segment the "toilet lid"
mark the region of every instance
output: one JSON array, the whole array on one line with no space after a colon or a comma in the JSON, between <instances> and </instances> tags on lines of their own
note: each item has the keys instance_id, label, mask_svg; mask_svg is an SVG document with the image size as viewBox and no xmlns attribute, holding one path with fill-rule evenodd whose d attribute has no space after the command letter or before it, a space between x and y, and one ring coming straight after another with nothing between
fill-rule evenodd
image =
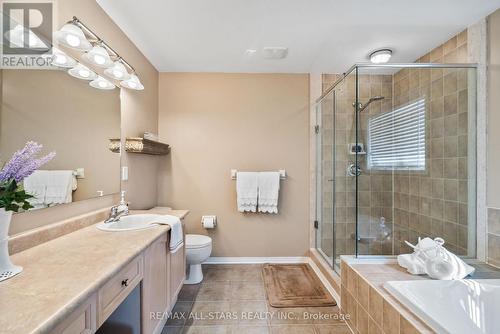
<instances>
[{"instance_id":1,"label":"toilet lid","mask_svg":"<svg viewBox=\"0 0 500 334\"><path fill-rule=\"evenodd\" d=\"M210 237L203 235L187 234L186 237L186 248L192 248L190 249L196 248L200 248L205 247L211 244L212 241Z\"/></svg>"}]
</instances>

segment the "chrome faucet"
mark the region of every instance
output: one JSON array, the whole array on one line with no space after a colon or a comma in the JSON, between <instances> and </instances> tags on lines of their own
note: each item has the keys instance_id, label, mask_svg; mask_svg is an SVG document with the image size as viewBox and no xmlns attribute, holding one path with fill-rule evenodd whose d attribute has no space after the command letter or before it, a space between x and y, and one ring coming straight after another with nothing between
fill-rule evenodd
<instances>
[{"instance_id":1,"label":"chrome faucet","mask_svg":"<svg viewBox=\"0 0 500 334\"><path fill-rule=\"evenodd\" d=\"M118 221L120 218L121 217L125 215L128 215L129 213L128 207L126 206L120 210L121 205L116 205L112 207L111 208L110 214L109 217L103 222L105 223L109 223Z\"/></svg>"}]
</instances>

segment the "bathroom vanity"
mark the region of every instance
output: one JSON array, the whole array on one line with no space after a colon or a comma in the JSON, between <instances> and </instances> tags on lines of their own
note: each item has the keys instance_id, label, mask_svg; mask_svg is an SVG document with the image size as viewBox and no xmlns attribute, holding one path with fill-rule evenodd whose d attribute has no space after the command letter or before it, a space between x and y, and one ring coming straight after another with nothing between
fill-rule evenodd
<instances>
[{"instance_id":1,"label":"bathroom vanity","mask_svg":"<svg viewBox=\"0 0 500 334\"><path fill-rule=\"evenodd\" d=\"M140 323L141 333L160 333L185 279L185 252L183 247L173 253L169 250L170 227L164 225L136 231L116 232L107 232L96 229L95 224L81 229L23 251L12 256L14 262L24 267L23 273L0 284L0 333L13 333L90 334L95 332L133 291L140 290ZM182 219L189 213L183 210L172 210L168 214L175 215Z\"/></svg>"}]
</instances>

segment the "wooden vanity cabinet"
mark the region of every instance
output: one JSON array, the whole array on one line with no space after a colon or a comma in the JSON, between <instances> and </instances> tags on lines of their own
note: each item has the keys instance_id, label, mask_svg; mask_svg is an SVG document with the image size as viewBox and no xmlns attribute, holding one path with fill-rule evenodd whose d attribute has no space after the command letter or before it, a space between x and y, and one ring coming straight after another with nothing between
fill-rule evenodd
<instances>
[{"instance_id":1,"label":"wooden vanity cabinet","mask_svg":"<svg viewBox=\"0 0 500 334\"><path fill-rule=\"evenodd\" d=\"M170 297L168 287L168 275L171 264L169 254L168 239L166 234L151 245L145 252L145 263L144 278L142 284L142 333L161 333L161 330L168 317L168 312L171 308Z\"/></svg>"},{"instance_id":2,"label":"wooden vanity cabinet","mask_svg":"<svg viewBox=\"0 0 500 334\"><path fill-rule=\"evenodd\" d=\"M172 253L169 249L169 239L170 233L166 233L153 243L146 250L131 261L84 303L54 329L51 333L58 334L93 334L120 305L137 285L141 283L141 334L160 334L177 299L178 294L183 284L185 277L185 246Z\"/></svg>"},{"instance_id":3,"label":"wooden vanity cabinet","mask_svg":"<svg viewBox=\"0 0 500 334\"><path fill-rule=\"evenodd\" d=\"M183 285L186 275L186 270L185 250L185 246L177 250L175 253L169 252L170 269L169 276L169 289L170 302L173 306L177 300L177 297Z\"/></svg>"},{"instance_id":4,"label":"wooden vanity cabinet","mask_svg":"<svg viewBox=\"0 0 500 334\"><path fill-rule=\"evenodd\" d=\"M87 300L81 305L69 316L54 329L51 333L56 334L92 334L96 332L97 326L97 320L96 302L97 298L95 294Z\"/></svg>"}]
</instances>

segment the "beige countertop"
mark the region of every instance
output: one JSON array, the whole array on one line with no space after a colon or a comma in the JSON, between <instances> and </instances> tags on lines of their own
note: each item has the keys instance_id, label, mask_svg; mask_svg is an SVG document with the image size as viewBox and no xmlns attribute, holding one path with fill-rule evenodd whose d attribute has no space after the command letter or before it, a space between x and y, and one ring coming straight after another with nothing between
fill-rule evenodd
<instances>
[{"instance_id":1,"label":"beige countertop","mask_svg":"<svg viewBox=\"0 0 500 334\"><path fill-rule=\"evenodd\" d=\"M144 230L121 232L107 232L98 230L92 225L13 255L12 262L23 267L25 271L14 277L0 283L0 333L50 333L51 329L60 322L130 261L144 250L163 234L169 231L170 227L163 225ZM184 210L165 210L160 211L135 211L131 213L157 213L175 215L183 219L189 211Z\"/></svg>"}]
</instances>

